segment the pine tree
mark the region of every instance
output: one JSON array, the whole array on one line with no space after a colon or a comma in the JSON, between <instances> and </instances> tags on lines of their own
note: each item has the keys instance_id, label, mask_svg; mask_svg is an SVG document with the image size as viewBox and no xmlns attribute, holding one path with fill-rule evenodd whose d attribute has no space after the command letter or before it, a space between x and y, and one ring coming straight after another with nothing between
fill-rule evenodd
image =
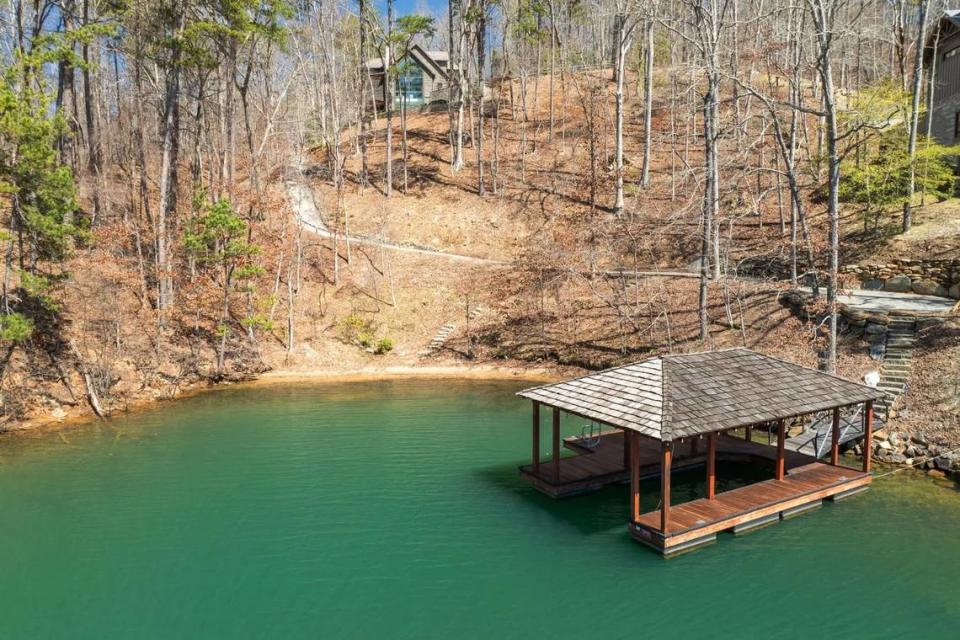
<instances>
[{"instance_id":1,"label":"pine tree","mask_svg":"<svg viewBox=\"0 0 960 640\"><path fill-rule=\"evenodd\" d=\"M234 210L230 202L225 199L219 199L206 207L202 214L192 220L184 236L184 244L187 251L202 266L206 266L219 272L220 284L222 288L222 304L220 322L217 330L220 341L218 351L216 377L222 377L224 368L227 339L230 334L230 305L237 281L249 280L260 274L260 269L251 261L260 251L260 247L248 242L248 225Z\"/></svg>"}]
</instances>

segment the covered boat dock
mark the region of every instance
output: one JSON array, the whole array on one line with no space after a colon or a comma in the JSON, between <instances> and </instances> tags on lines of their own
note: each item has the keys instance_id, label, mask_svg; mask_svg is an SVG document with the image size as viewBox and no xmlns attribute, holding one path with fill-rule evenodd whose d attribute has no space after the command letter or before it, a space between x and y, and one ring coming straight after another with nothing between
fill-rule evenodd
<instances>
[{"instance_id":1,"label":"covered boat dock","mask_svg":"<svg viewBox=\"0 0 960 640\"><path fill-rule=\"evenodd\" d=\"M840 466L841 425L855 416L860 420L865 450L869 452L873 420L872 404L884 394L881 390L745 349L735 349L702 353L667 355L553 384L529 388L517 394L533 401L532 461L521 468L521 475L548 496L563 497L595 490L611 484L630 482L630 534L667 557L715 541L717 531L743 532L818 507L826 498L837 500L865 490L871 481L869 455L864 456L860 470ZM814 414L831 416L830 461L786 448L788 420ZM773 467L772 478L716 494L716 464L718 460L743 462ZM705 473L705 497L671 506L671 472L703 466ZM660 476L660 503L654 511L640 513L640 479ZM560 411L589 420L597 429L562 441L560 436ZM552 456L547 462L540 459L541 412L544 407L552 409ZM773 425L777 434L776 447L753 441L752 430L761 425ZM562 457L563 446L576 454Z\"/></svg>"}]
</instances>

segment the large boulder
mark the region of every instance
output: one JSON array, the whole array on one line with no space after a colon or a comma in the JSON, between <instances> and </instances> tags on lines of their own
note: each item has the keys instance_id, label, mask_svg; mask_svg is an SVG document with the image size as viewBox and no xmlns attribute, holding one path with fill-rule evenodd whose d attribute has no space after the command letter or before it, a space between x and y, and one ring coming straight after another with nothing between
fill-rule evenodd
<instances>
[{"instance_id":1,"label":"large boulder","mask_svg":"<svg viewBox=\"0 0 960 640\"><path fill-rule=\"evenodd\" d=\"M864 333L868 335L885 335L887 332L887 326L873 322L866 322L864 328Z\"/></svg>"},{"instance_id":2,"label":"large boulder","mask_svg":"<svg viewBox=\"0 0 960 640\"><path fill-rule=\"evenodd\" d=\"M857 309L846 307L842 307L841 312L845 318L846 317L851 324L857 326L863 326L867 321L869 317L869 314L863 311Z\"/></svg>"},{"instance_id":3,"label":"large boulder","mask_svg":"<svg viewBox=\"0 0 960 640\"><path fill-rule=\"evenodd\" d=\"M946 297L948 290L936 281L929 279L920 279L912 283L911 288L914 293L925 295L932 295Z\"/></svg>"},{"instance_id":4,"label":"large boulder","mask_svg":"<svg viewBox=\"0 0 960 640\"><path fill-rule=\"evenodd\" d=\"M960 299L960 283L956 283L950 288L948 292L949 297L956 299Z\"/></svg>"},{"instance_id":5,"label":"large boulder","mask_svg":"<svg viewBox=\"0 0 960 640\"><path fill-rule=\"evenodd\" d=\"M942 457L938 457L933 461L936 469L946 472L951 470L952 461L946 458Z\"/></svg>"},{"instance_id":6,"label":"large boulder","mask_svg":"<svg viewBox=\"0 0 960 640\"><path fill-rule=\"evenodd\" d=\"M902 275L898 275L887 279L884 285L884 290L892 292L900 292L904 293L911 292L912 282L909 277Z\"/></svg>"},{"instance_id":7,"label":"large boulder","mask_svg":"<svg viewBox=\"0 0 960 640\"><path fill-rule=\"evenodd\" d=\"M871 278L863 281L861 285L863 289L872 290L880 290L884 289L885 284L884 280L876 278Z\"/></svg>"}]
</instances>

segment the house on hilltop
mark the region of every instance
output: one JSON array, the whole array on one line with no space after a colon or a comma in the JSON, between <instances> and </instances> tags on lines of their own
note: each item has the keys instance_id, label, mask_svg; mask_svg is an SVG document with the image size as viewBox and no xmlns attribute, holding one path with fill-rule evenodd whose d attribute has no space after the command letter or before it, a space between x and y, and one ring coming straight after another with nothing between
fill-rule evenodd
<instances>
[{"instance_id":1,"label":"house on hilltop","mask_svg":"<svg viewBox=\"0 0 960 640\"><path fill-rule=\"evenodd\" d=\"M372 97L377 109L383 109L387 99L391 99L396 110L404 100L408 109L420 109L432 107L445 107L449 99L449 54L445 51L428 51L415 44L406 56L395 64L393 88L386 97L384 89L385 75L383 58L369 59L366 64L373 90Z\"/></svg>"}]
</instances>

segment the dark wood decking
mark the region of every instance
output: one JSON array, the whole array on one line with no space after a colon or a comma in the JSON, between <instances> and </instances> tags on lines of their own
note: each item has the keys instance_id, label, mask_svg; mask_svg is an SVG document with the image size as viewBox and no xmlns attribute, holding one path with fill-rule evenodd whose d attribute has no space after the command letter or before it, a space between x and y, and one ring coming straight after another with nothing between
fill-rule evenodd
<instances>
[{"instance_id":1,"label":"dark wood decking","mask_svg":"<svg viewBox=\"0 0 960 640\"><path fill-rule=\"evenodd\" d=\"M596 447L587 447L588 438L576 436L563 439L564 446L577 454L561 458L559 479L554 476L552 461L548 460L540 463L539 471L535 471L531 463L520 468L521 476L533 484L540 491L555 498L571 496L601 489L606 485L629 482L629 470L624 463L624 444L623 431L618 429L603 432ZM749 462L757 458L775 460L776 449L761 443L747 442L739 438L722 436L717 439L717 459ZM640 478L659 476L661 451L658 443L646 438L640 438ZM690 442L677 447L673 459L672 470L676 471L705 464L706 442L700 441L696 452ZM785 454L788 469L804 465L814 461L812 457L787 450Z\"/></svg>"},{"instance_id":2,"label":"dark wood decking","mask_svg":"<svg viewBox=\"0 0 960 640\"><path fill-rule=\"evenodd\" d=\"M787 450L784 454L786 473L784 480L766 480L718 494L712 499L705 498L671 506L667 531L660 531L661 513L657 510L643 514L629 525L631 535L667 557L715 541L717 532L729 530L741 533L817 507L827 498L838 499L866 489L871 479L870 473L826 464L811 456ZM543 493L558 498L600 489L608 484L629 482L629 471L624 464L622 430L602 432L595 447L589 447L589 438L571 437L563 441L565 447L576 455L560 458L559 478L555 478L552 461L542 461L538 471L531 465L521 466L521 475ZM731 436L716 437L716 456L718 460L752 462L776 459L776 447ZM674 447L672 471L706 465L706 442L699 442L696 448L689 442ZM660 476L661 450L659 443L646 438L638 438L640 453L640 477Z\"/></svg>"},{"instance_id":3,"label":"dark wood decking","mask_svg":"<svg viewBox=\"0 0 960 640\"><path fill-rule=\"evenodd\" d=\"M718 494L713 500L701 499L670 507L670 523L665 534L660 531L660 510L643 514L637 522L629 525L632 536L668 556L715 540L715 533L732 529L735 533L755 528L818 506L826 498L837 499L865 489L871 480L870 474L851 469L814 462L790 470L784 480L767 480Z\"/></svg>"}]
</instances>

